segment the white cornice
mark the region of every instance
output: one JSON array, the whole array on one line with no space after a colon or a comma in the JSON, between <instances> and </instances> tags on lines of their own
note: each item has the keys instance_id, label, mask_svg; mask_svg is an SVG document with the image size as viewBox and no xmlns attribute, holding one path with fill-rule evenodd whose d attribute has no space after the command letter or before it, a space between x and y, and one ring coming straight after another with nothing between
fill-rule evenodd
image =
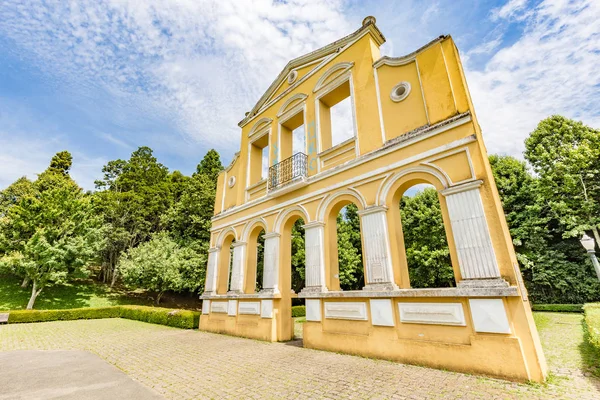
<instances>
[{"instance_id":1,"label":"white cornice","mask_svg":"<svg viewBox=\"0 0 600 400\"><path fill-rule=\"evenodd\" d=\"M378 60L374 62L373 67L377 68L383 65L395 66L399 66L408 64L416 59L417 54L422 52L433 45L438 43L448 38L450 35L442 35L435 39L413 52L404 56L396 57L383 56Z\"/></svg>"}]
</instances>

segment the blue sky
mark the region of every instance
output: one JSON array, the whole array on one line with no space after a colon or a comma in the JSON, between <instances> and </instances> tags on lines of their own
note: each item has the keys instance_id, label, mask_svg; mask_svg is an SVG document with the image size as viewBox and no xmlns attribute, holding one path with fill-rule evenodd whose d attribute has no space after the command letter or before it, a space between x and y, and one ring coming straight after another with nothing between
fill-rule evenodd
<instances>
[{"instance_id":1,"label":"blue sky","mask_svg":"<svg viewBox=\"0 0 600 400\"><path fill-rule=\"evenodd\" d=\"M387 40L382 53L397 56L411 52L440 34L451 33L458 45L489 152L521 156L524 139L540 119L557 112L600 128L600 1L526 0L496 1L281 1L201 0L159 1L146 0L42 1L0 1L0 187L5 187L21 175L33 177L44 169L55 152L66 149L74 155L73 177L88 190L108 160L127 157L137 146L149 145L162 163L189 175L207 150L216 147L227 164L238 147L239 133L238 123L289 60L329 43L357 29L365 16L373 14Z\"/></svg>"}]
</instances>

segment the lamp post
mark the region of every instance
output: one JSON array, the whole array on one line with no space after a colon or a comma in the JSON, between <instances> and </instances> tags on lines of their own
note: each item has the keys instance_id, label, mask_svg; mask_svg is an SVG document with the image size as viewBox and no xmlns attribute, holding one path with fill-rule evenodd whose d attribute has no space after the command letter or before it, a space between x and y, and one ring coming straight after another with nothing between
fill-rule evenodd
<instances>
[{"instance_id":1,"label":"lamp post","mask_svg":"<svg viewBox=\"0 0 600 400\"><path fill-rule=\"evenodd\" d=\"M589 255L595 269L598 278L600 281L600 264L596 256L595 251L595 242L593 238L584 233L583 237L579 240Z\"/></svg>"}]
</instances>

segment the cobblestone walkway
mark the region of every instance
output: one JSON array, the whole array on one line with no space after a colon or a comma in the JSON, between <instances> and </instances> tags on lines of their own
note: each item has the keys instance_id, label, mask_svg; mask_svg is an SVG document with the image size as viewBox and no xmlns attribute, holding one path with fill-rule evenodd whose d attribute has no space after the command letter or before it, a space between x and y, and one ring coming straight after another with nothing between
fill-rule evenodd
<instances>
[{"instance_id":1,"label":"cobblestone walkway","mask_svg":"<svg viewBox=\"0 0 600 400\"><path fill-rule=\"evenodd\" d=\"M544 399L600 399L600 380L572 370L555 372L548 385L518 384L456 373L301 348L289 343L268 343L195 331L189 331L121 319L100 320L55 322L0 326L0 351L24 349L83 349L95 353L143 384L154 389L167 398L176 399L209 398L219 399L262 398L401 399Z\"/></svg>"}]
</instances>

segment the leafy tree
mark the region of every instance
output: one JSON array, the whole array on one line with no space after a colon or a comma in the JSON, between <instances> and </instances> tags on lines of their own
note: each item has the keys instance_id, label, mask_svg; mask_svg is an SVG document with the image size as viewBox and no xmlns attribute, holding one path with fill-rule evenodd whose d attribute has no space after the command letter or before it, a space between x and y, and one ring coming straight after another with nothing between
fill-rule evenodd
<instances>
[{"instance_id":1,"label":"leafy tree","mask_svg":"<svg viewBox=\"0 0 600 400\"><path fill-rule=\"evenodd\" d=\"M299 219L293 224L291 235L291 275L292 289L298 294L305 286L305 238L303 225L305 224L303 219Z\"/></svg>"},{"instance_id":2,"label":"leafy tree","mask_svg":"<svg viewBox=\"0 0 600 400\"><path fill-rule=\"evenodd\" d=\"M36 299L45 287L66 282L70 276L86 276L88 264L95 258L102 243L100 223L92 206L90 196L86 195L68 175L68 168L58 169L52 165L37 178L31 192L23 196L18 202L8 209L7 214L0 223L3 255L0 259L0 268L29 279L32 283L32 293L26 309L32 309ZM61 159L71 159L61 152L53 160L59 155Z\"/></svg>"},{"instance_id":3,"label":"leafy tree","mask_svg":"<svg viewBox=\"0 0 600 400\"><path fill-rule=\"evenodd\" d=\"M140 288L156 292L157 296L155 301L158 306L165 291L179 292L184 291L194 291L202 286L204 279L204 269L198 267L207 263L205 253L200 253L188 247L181 247L164 232L155 235L151 240L128 250L118 263L118 269L126 285L133 288Z\"/></svg>"},{"instance_id":4,"label":"leafy tree","mask_svg":"<svg viewBox=\"0 0 600 400\"><path fill-rule=\"evenodd\" d=\"M69 152L65 150L57 153L52 157L48 171L50 171L63 174L64 175L68 174L72 165L72 156Z\"/></svg>"},{"instance_id":5,"label":"leafy tree","mask_svg":"<svg viewBox=\"0 0 600 400\"><path fill-rule=\"evenodd\" d=\"M215 201L217 176L222 167L218 153L214 150L209 150L197 167L195 173L184 181L181 187L181 193L162 220L175 239L182 243L189 243L195 241L208 242L210 238L211 219L214 213L214 205Z\"/></svg>"},{"instance_id":6,"label":"leafy tree","mask_svg":"<svg viewBox=\"0 0 600 400\"><path fill-rule=\"evenodd\" d=\"M431 187L417 193L414 197L402 196L400 208L409 273L412 287L424 288L429 287L448 287L455 286L455 278L451 263L437 191Z\"/></svg>"},{"instance_id":7,"label":"leafy tree","mask_svg":"<svg viewBox=\"0 0 600 400\"><path fill-rule=\"evenodd\" d=\"M560 222L554 218L554 214L549 204L552 199L544 197L547 192L539 188L545 183L531 175L527 170L525 163L512 157L491 155L490 162L509 227L518 260L530 298L535 302L550 303L580 303L600 299L600 286L585 253L575 237L564 238Z\"/></svg>"},{"instance_id":8,"label":"leafy tree","mask_svg":"<svg viewBox=\"0 0 600 400\"><path fill-rule=\"evenodd\" d=\"M198 165L196 170L196 174L208 176L207 177L214 183L216 188L216 184L219 173L223 170L223 166L221 162L219 153L216 150L212 149L207 152L202 161Z\"/></svg>"},{"instance_id":9,"label":"leafy tree","mask_svg":"<svg viewBox=\"0 0 600 400\"><path fill-rule=\"evenodd\" d=\"M116 279L115 268L121 253L126 250L150 239L153 233L164 230L163 217L173 203L173 185L180 187L182 181L187 180L178 174L170 175L167 168L158 162L150 148L142 146L133 152L129 160L117 160L111 161L103 167L103 179L96 181L96 187L99 191L94 196L96 205L104 218L104 223L108 232L106 243L102 252L103 280L114 283Z\"/></svg>"},{"instance_id":10,"label":"leafy tree","mask_svg":"<svg viewBox=\"0 0 600 400\"><path fill-rule=\"evenodd\" d=\"M257 241L257 255L256 278L256 293L262 289L264 270L264 241L265 243L264 235L265 233L263 229L259 234Z\"/></svg>"},{"instance_id":11,"label":"leafy tree","mask_svg":"<svg viewBox=\"0 0 600 400\"><path fill-rule=\"evenodd\" d=\"M0 217L6 216L8 209L18 203L24 196L32 195L34 190L34 186L32 182L25 177L21 177L14 182L5 189L0 192Z\"/></svg>"},{"instance_id":12,"label":"leafy tree","mask_svg":"<svg viewBox=\"0 0 600 400\"><path fill-rule=\"evenodd\" d=\"M580 122L555 115L540 122L537 127L525 141L525 157L539 177L539 188L541 196L547 199L550 209L564 231L563 237L579 237L583 232L591 230L596 238L596 242L600 244L600 235L598 229L600 225L600 131L584 125Z\"/></svg>"},{"instance_id":13,"label":"leafy tree","mask_svg":"<svg viewBox=\"0 0 600 400\"><path fill-rule=\"evenodd\" d=\"M337 215L337 241L338 255L339 275L340 287L344 290L356 290L361 289L364 283L364 274L361 254L359 253L360 249L355 248L354 242L357 234L360 242L360 230L357 231L349 218L348 205L344 210Z\"/></svg>"}]
</instances>

